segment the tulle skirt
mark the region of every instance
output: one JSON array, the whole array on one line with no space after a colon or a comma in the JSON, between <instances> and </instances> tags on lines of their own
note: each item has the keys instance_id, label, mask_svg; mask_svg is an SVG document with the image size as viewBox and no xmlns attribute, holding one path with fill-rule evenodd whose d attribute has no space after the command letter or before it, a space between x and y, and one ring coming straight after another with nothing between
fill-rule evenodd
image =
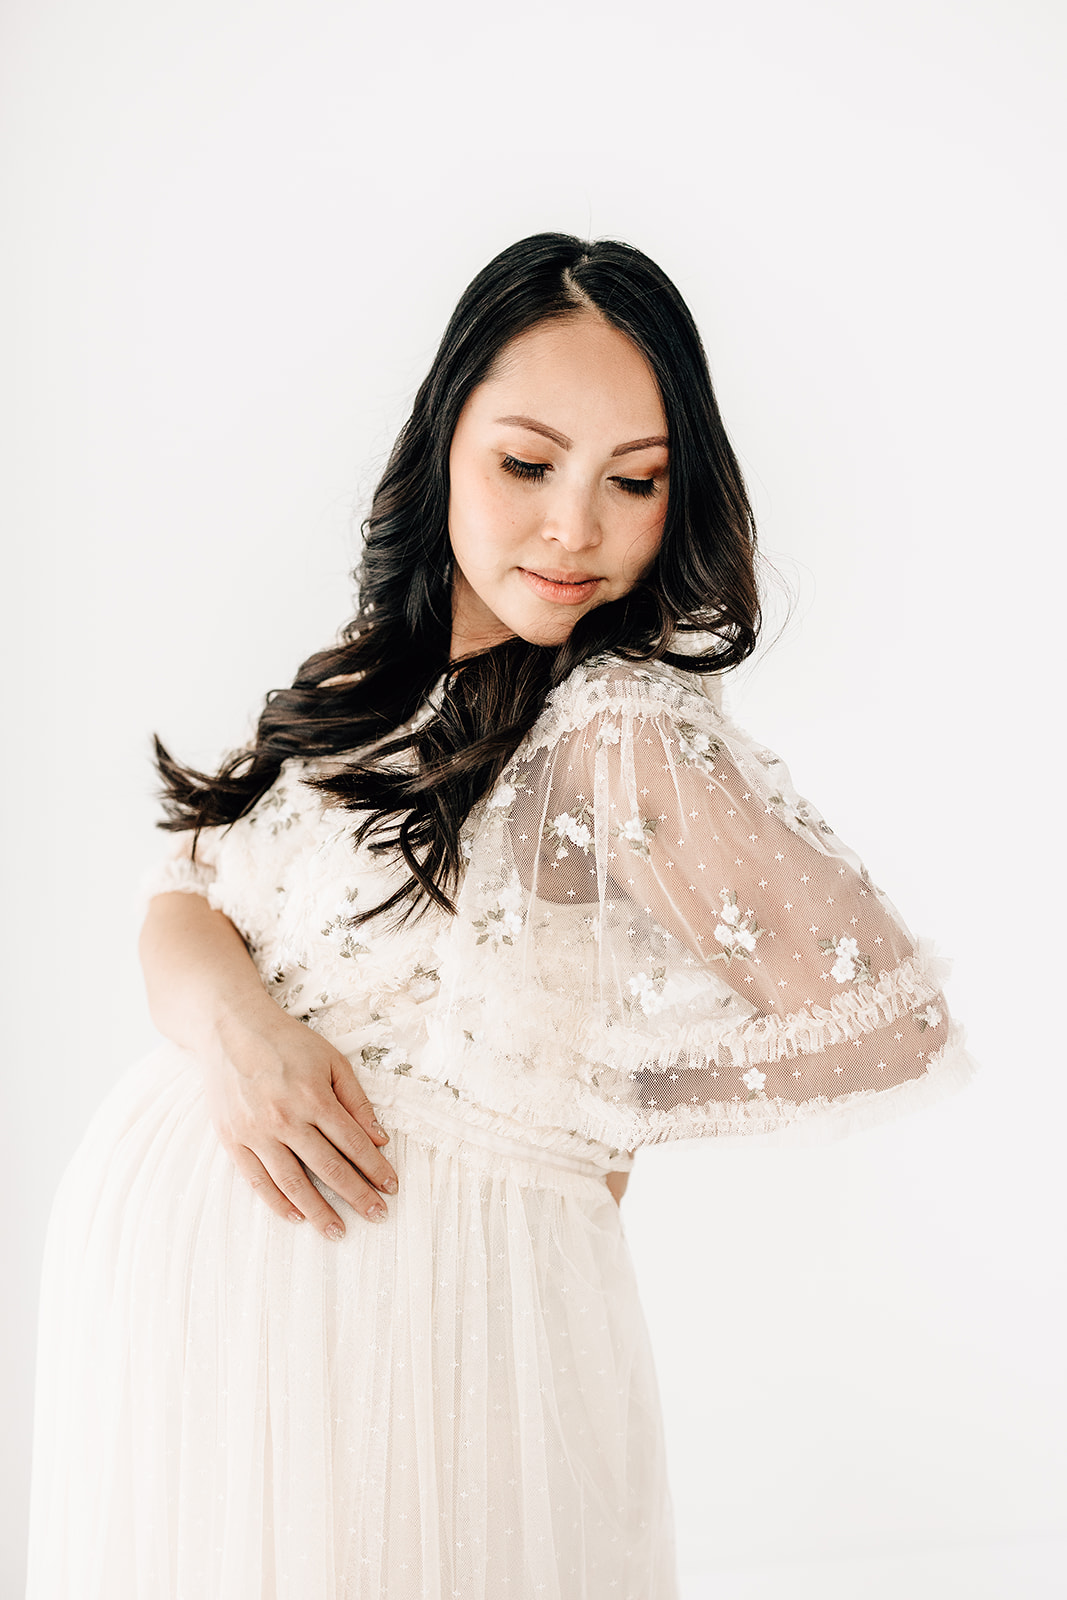
<instances>
[{"instance_id":1,"label":"tulle skirt","mask_svg":"<svg viewBox=\"0 0 1067 1600\"><path fill-rule=\"evenodd\" d=\"M410 1092L384 1116L401 1187L385 1224L368 1225L320 1184L347 1222L339 1244L272 1215L237 1173L208 1121L198 1065L191 1056L167 1044L129 1070L98 1111L62 1180L49 1223L41 1298L28 1600L548 1600L673 1600L677 1592L660 1412L648 1341L619 1214L598 1169L570 1153L451 1124Z\"/></svg>"}]
</instances>

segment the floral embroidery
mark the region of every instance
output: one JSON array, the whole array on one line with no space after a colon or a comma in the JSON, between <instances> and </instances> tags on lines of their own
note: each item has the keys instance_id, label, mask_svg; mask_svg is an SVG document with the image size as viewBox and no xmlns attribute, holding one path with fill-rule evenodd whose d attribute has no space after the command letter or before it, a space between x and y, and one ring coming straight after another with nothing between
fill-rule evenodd
<instances>
[{"instance_id":1,"label":"floral embroidery","mask_svg":"<svg viewBox=\"0 0 1067 1600\"><path fill-rule=\"evenodd\" d=\"M275 837L280 833L291 828L298 819L298 813L293 809L286 809L290 798L287 790L284 786L264 794L249 818L250 826L256 826L266 818L270 836ZM278 814L272 817L268 816L271 811Z\"/></svg>"},{"instance_id":2,"label":"floral embroidery","mask_svg":"<svg viewBox=\"0 0 1067 1600\"><path fill-rule=\"evenodd\" d=\"M526 898L518 872L513 869L509 880L500 886L493 901L486 907L482 916L473 920L472 926L477 930L476 945L482 945L491 940L494 946L504 945L511 946L514 942L514 936L520 932L524 924L522 909Z\"/></svg>"},{"instance_id":3,"label":"floral embroidery","mask_svg":"<svg viewBox=\"0 0 1067 1600\"><path fill-rule=\"evenodd\" d=\"M633 853L646 860L650 859L649 841L656 832L657 820L650 818L641 818L635 815L613 831L615 836L628 844Z\"/></svg>"},{"instance_id":4,"label":"floral embroidery","mask_svg":"<svg viewBox=\"0 0 1067 1600\"><path fill-rule=\"evenodd\" d=\"M766 1099L764 1088L766 1077L758 1068L752 1067L742 1075L741 1080L750 1091L750 1097Z\"/></svg>"},{"instance_id":5,"label":"floral embroidery","mask_svg":"<svg viewBox=\"0 0 1067 1600\"><path fill-rule=\"evenodd\" d=\"M570 854L567 845L568 841L587 854L593 841L592 823L593 819L593 809L589 803L584 801L575 807L574 812L562 812L545 825L544 836L548 841L557 841L556 859L563 859Z\"/></svg>"},{"instance_id":6,"label":"floral embroidery","mask_svg":"<svg viewBox=\"0 0 1067 1600\"><path fill-rule=\"evenodd\" d=\"M384 1071L391 1071L396 1075L409 1076L413 1069L413 1063L403 1060L401 1053L395 1049L379 1045L368 1045L361 1048L361 1058L365 1066Z\"/></svg>"},{"instance_id":7,"label":"floral embroidery","mask_svg":"<svg viewBox=\"0 0 1067 1600\"><path fill-rule=\"evenodd\" d=\"M723 890L721 894L724 902L715 930L715 938L724 948L711 959L722 959L729 964L732 959L747 959L755 949L756 941L765 930L756 923L754 913L749 912L743 919L737 901L736 892Z\"/></svg>"},{"instance_id":8,"label":"floral embroidery","mask_svg":"<svg viewBox=\"0 0 1067 1600\"><path fill-rule=\"evenodd\" d=\"M678 751L684 764L703 768L709 765L709 757L717 756L723 747L721 742L700 731L693 724L682 722L677 725L679 734Z\"/></svg>"},{"instance_id":9,"label":"floral embroidery","mask_svg":"<svg viewBox=\"0 0 1067 1600\"><path fill-rule=\"evenodd\" d=\"M357 919L346 907L350 907L358 897L358 888L351 887L344 890L344 900L342 909L325 923L321 930L322 936L338 944L338 952L340 956L349 959L369 953L369 946L356 940L350 930L356 926Z\"/></svg>"},{"instance_id":10,"label":"floral embroidery","mask_svg":"<svg viewBox=\"0 0 1067 1600\"><path fill-rule=\"evenodd\" d=\"M510 819L517 792L514 786L508 783L501 783L489 798L489 810L503 810L505 820Z\"/></svg>"},{"instance_id":11,"label":"floral embroidery","mask_svg":"<svg viewBox=\"0 0 1067 1600\"><path fill-rule=\"evenodd\" d=\"M652 974L640 970L629 979L629 988L645 1015L652 1015L662 1011L666 1003L662 996L666 975L666 967L653 968Z\"/></svg>"},{"instance_id":12,"label":"floral embroidery","mask_svg":"<svg viewBox=\"0 0 1067 1600\"><path fill-rule=\"evenodd\" d=\"M608 746L614 746L619 744L621 740L621 729L614 723L604 723L597 734L595 748L599 749Z\"/></svg>"},{"instance_id":13,"label":"floral embroidery","mask_svg":"<svg viewBox=\"0 0 1067 1600\"><path fill-rule=\"evenodd\" d=\"M816 818L808 802L802 798L798 798L794 801L787 800L781 792L777 792L769 797L768 805L780 813L787 823L827 835L834 833L832 827L821 817Z\"/></svg>"},{"instance_id":14,"label":"floral embroidery","mask_svg":"<svg viewBox=\"0 0 1067 1600\"><path fill-rule=\"evenodd\" d=\"M860 953L857 941L850 936L843 935L832 939L820 941L820 948L827 953L833 952L836 958L831 969L831 976L839 983L847 983L859 977L871 982L873 978L870 957Z\"/></svg>"},{"instance_id":15,"label":"floral embroidery","mask_svg":"<svg viewBox=\"0 0 1067 1600\"><path fill-rule=\"evenodd\" d=\"M930 1004L922 1011L914 1014L918 1023L920 1031L925 1031L927 1027L937 1027L942 1020L942 1014L936 1005Z\"/></svg>"},{"instance_id":16,"label":"floral embroidery","mask_svg":"<svg viewBox=\"0 0 1067 1600\"><path fill-rule=\"evenodd\" d=\"M408 992L416 1002L421 1003L435 996L440 986L440 977L437 968L425 967L420 964L414 968L408 981Z\"/></svg>"}]
</instances>

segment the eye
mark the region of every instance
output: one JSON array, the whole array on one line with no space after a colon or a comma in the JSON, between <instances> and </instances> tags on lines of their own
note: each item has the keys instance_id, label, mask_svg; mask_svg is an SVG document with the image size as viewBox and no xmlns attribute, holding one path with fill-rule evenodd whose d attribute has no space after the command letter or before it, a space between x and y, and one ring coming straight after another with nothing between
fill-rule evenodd
<instances>
[{"instance_id":1,"label":"eye","mask_svg":"<svg viewBox=\"0 0 1067 1600\"><path fill-rule=\"evenodd\" d=\"M636 479L617 477L612 480L616 483L628 494L644 498L650 497L656 490L656 478Z\"/></svg>"},{"instance_id":2,"label":"eye","mask_svg":"<svg viewBox=\"0 0 1067 1600\"><path fill-rule=\"evenodd\" d=\"M522 481L542 482L549 468L547 463L531 463L514 457L510 455L504 455L502 462L503 469Z\"/></svg>"}]
</instances>

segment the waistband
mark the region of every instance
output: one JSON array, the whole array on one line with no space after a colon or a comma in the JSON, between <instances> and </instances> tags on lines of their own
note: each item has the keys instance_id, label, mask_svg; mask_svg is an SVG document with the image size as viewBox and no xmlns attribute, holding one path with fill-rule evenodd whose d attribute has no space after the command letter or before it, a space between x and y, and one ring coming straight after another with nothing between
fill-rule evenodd
<instances>
[{"instance_id":1,"label":"waistband","mask_svg":"<svg viewBox=\"0 0 1067 1600\"><path fill-rule=\"evenodd\" d=\"M360 1063L357 1075L383 1126L435 1143L442 1136L469 1150L480 1150L532 1166L603 1180L608 1171L628 1171L634 1165L632 1156L568 1130L525 1121L482 1104L457 1098L449 1087L434 1080L382 1071ZM342 1040L337 1047L347 1054Z\"/></svg>"},{"instance_id":2,"label":"waistband","mask_svg":"<svg viewBox=\"0 0 1067 1600\"><path fill-rule=\"evenodd\" d=\"M474 1147L518 1162L603 1180L608 1169L594 1161L556 1148L548 1147L482 1127L460 1116L451 1115L428 1100L415 1105L394 1102L386 1106L378 1101L379 1114L384 1113L386 1126L415 1138L428 1131L445 1135L467 1148Z\"/></svg>"}]
</instances>

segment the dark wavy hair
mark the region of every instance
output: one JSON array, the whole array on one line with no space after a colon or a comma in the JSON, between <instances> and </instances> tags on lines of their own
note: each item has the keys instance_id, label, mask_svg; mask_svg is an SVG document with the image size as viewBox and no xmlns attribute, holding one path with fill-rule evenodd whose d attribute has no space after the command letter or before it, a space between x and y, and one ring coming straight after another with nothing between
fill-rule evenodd
<instances>
[{"instance_id":1,"label":"dark wavy hair","mask_svg":"<svg viewBox=\"0 0 1067 1600\"><path fill-rule=\"evenodd\" d=\"M270 787L287 757L352 756L339 772L304 780L354 812L354 842L401 856L409 874L394 893L356 920L395 910L402 919L433 904L449 910L461 871L460 828L474 805L490 790L552 691L576 666L605 651L636 661L660 659L693 673L723 672L753 652L760 624L754 519L739 466L723 427L699 333L679 292L655 262L628 244L541 232L504 249L476 276L461 297L374 494L357 573L358 611L335 644L304 661L290 688L269 692L251 745L230 755L213 776L179 765L155 736L155 757L163 783L164 828L177 831L229 824L246 814ZM643 354L656 378L667 422L671 460L662 545L648 573L630 592L581 616L564 644L542 647L517 638L450 662L453 562L448 530L450 445L461 409L512 339L545 320L570 317L593 309L624 333ZM434 713L413 731L404 727L442 677Z\"/></svg>"}]
</instances>

